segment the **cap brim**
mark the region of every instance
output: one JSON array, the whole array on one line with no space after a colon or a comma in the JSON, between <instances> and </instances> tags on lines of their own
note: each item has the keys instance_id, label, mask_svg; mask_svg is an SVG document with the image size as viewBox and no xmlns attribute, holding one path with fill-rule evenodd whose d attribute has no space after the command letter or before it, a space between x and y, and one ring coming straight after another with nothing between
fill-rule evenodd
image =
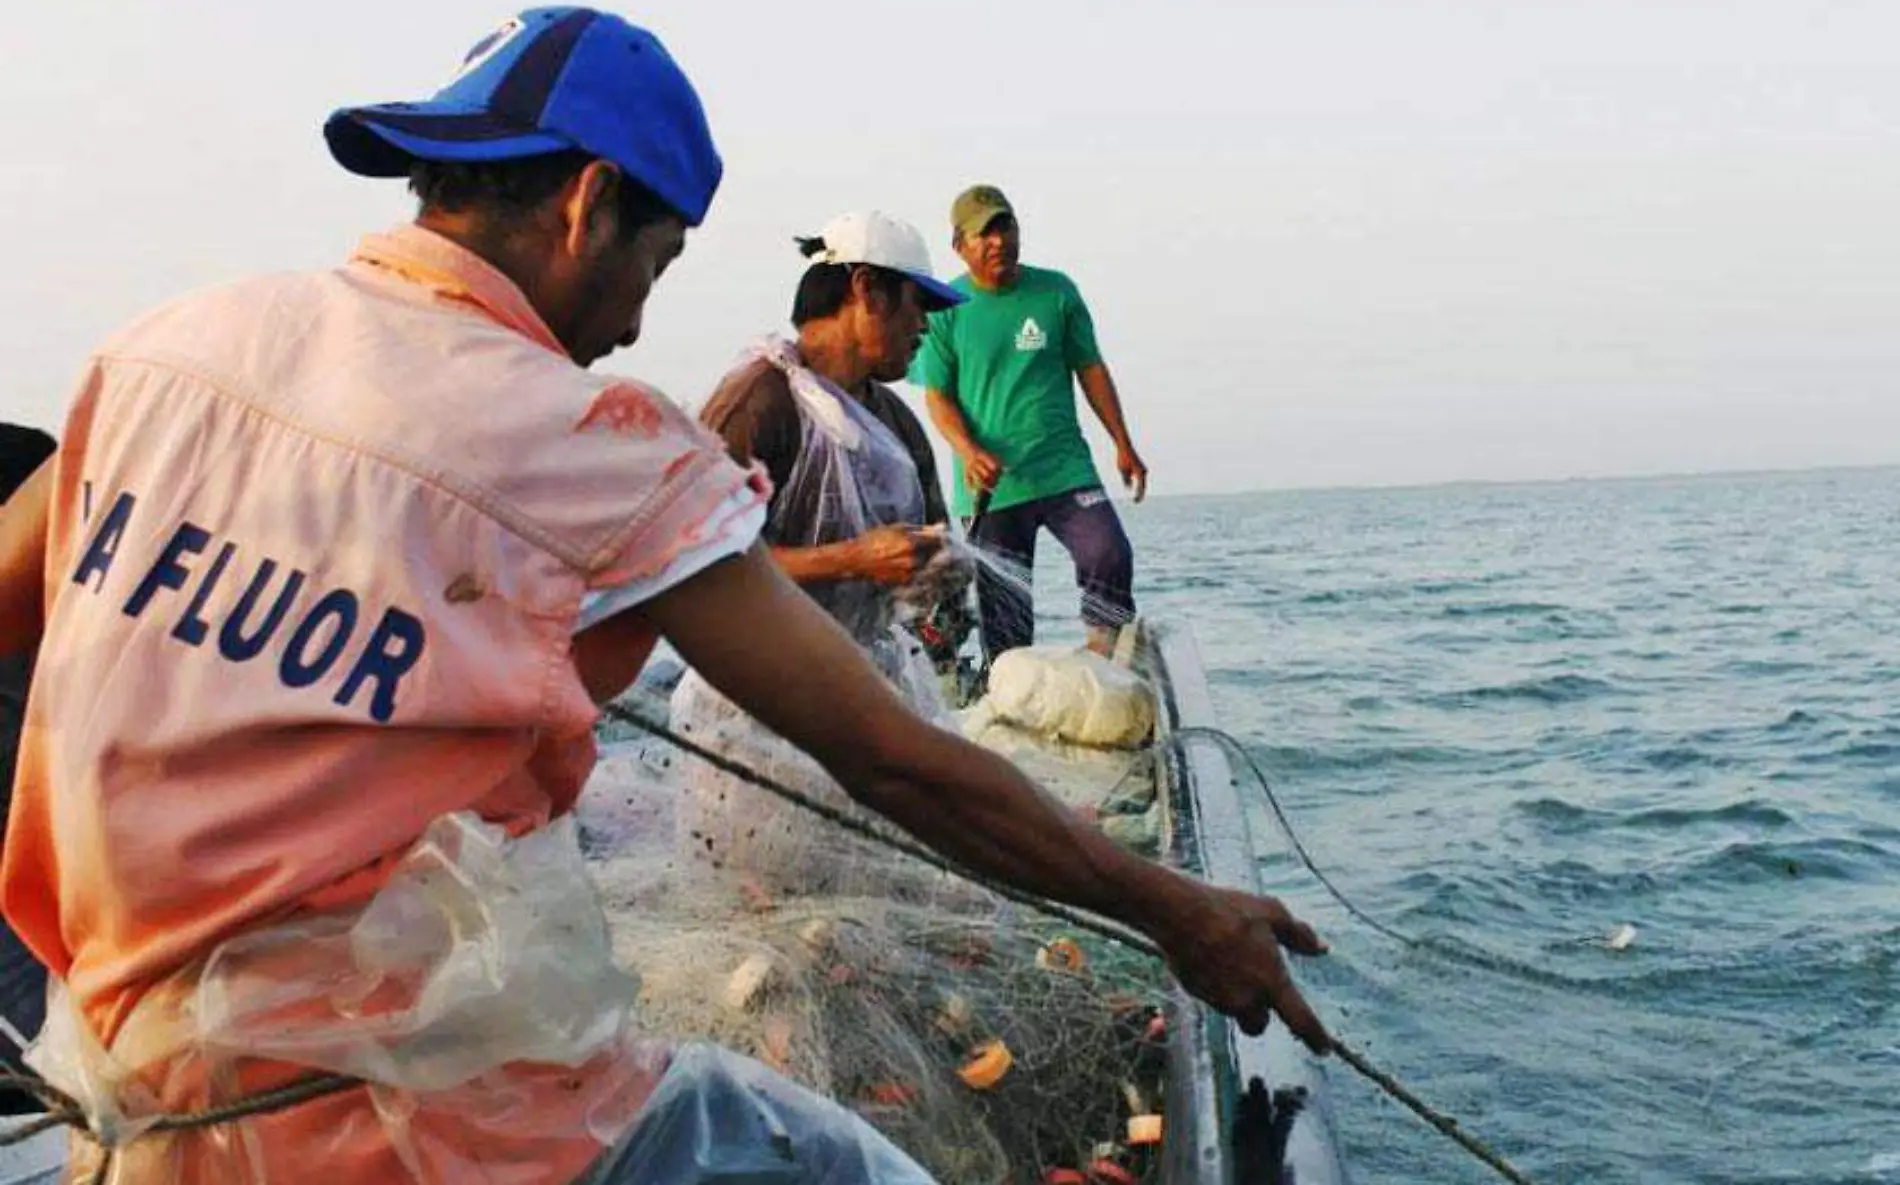
<instances>
[{"instance_id":1,"label":"cap brim","mask_svg":"<svg viewBox=\"0 0 1900 1185\"><path fill-rule=\"evenodd\" d=\"M514 159L573 148L572 143L560 135L523 127L481 110L430 102L348 108L332 113L323 130L333 157L348 171L370 177L406 177L416 161L481 161Z\"/></svg>"},{"instance_id":2,"label":"cap brim","mask_svg":"<svg viewBox=\"0 0 1900 1185\"><path fill-rule=\"evenodd\" d=\"M934 312L957 306L967 301L968 297L950 285L927 275L907 271L903 273L916 283L920 291L921 303L926 312Z\"/></svg>"},{"instance_id":3,"label":"cap brim","mask_svg":"<svg viewBox=\"0 0 1900 1185\"><path fill-rule=\"evenodd\" d=\"M1013 208L1006 206L983 207L954 228L960 236L967 238L982 234L996 218L1007 215L1014 217Z\"/></svg>"}]
</instances>

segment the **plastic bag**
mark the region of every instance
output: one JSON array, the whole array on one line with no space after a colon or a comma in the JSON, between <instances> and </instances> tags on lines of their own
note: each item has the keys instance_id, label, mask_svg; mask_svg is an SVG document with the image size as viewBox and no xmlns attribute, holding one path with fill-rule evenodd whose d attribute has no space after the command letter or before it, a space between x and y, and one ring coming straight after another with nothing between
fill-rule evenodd
<instances>
[{"instance_id":1,"label":"plastic bag","mask_svg":"<svg viewBox=\"0 0 1900 1185\"><path fill-rule=\"evenodd\" d=\"M512 841L468 814L438 820L408 854L399 871L358 916L323 916L265 928L226 941L210 957L198 987L199 1040L208 1048L276 1059L418 1091L445 1091L509 1061L578 1066L608 1044L629 1020L639 981L614 963L605 920L582 862L572 815ZM314 1011L299 1007L320 984L330 1006ZM370 1003L393 990L402 1003L385 1009Z\"/></svg>"},{"instance_id":2,"label":"plastic bag","mask_svg":"<svg viewBox=\"0 0 1900 1185\"><path fill-rule=\"evenodd\" d=\"M577 1185L833 1185L931 1185L932 1177L860 1118L795 1086L758 1064L715 1046L696 1043L682 1047L635 1129Z\"/></svg>"},{"instance_id":3,"label":"plastic bag","mask_svg":"<svg viewBox=\"0 0 1900 1185\"><path fill-rule=\"evenodd\" d=\"M801 452L785 482L776 493L764 535L775 544L788 547L813 547L857 538L879 525L922 526L925 510L923 490L915 462L901 440L872 413L803 364L793 344L774 335L755 343L741 357L740 366L763 359L784 373L801 413ZM868 580L844 580L805 585L805 590L862 644L869 646L881 639L898 617L892 591Z\"/></svg>"},{"instance_id":4,"label":"plastic bag","mask_svg":"<svg viewBox=\"0 0 1900 1185\"><path fill-rule=\"evenodd\" d=\"M1141 744L1152 735L1156 713L1152 690L1140 676L1090 651L1043 646L1019 648L998 655L991 667L983 709L997 718L1039 736L1095 747L1128 748Z\"/></svg>"},{"instance_id":5,"label":"plastic bag","mask_svg":"<svg viewBox=\"0 0 1900 1185\"><path fill-rule=\"evenodd\" d=\"M374 1180L402 1170L418 1181L560 1182L573 1178L630 1128L665 1068L670 1047L641 1034L632 1021L638 982L613 963L603 914L582 863L571 818L514 840L468 813L438 819L402 859L381 891L360 909L300 917L240 934L146 991L106 1050L57 980L49 994L48 1023L27 1058L31 1066L82 1104L94 1131L118 1151L109 1181L263 1182L304 1179L313 1165L368 1166ZM153 1116L208 1107L285 1084L313 1070L360 1076L370 1087L227 1125L182 1133L150 1133ZM83 1174L99 1159L96 1147L76 1142L74 1165Z\"/></svg>"}]
</instances>

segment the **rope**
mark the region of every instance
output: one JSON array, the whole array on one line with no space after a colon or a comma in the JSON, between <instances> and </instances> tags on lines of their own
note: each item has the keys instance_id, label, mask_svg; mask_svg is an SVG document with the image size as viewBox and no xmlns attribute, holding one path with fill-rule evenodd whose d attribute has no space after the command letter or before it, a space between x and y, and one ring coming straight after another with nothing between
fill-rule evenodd
<instances>
[{"instance_id":1,"label":"rope","mask_svg":"<svg viewBox=\"0 0 1900 1185\"><path fill-rule=\"evenodd\" d=\"M1173 736L1177 743L1198 738L1214 741L1245 764L1259 785L1275 819L1302 865L1349 914L1370 928L1406 946L1421 947L1431 944L1390 927L1362 910L1343 894L1317 865L1304 846L1277 798L1269 781L1252 756L1238 740L1222 729L1200 726L1186 726L1174 730Z\"/></svg>"},{"instance_id":2,"label":"rope","mask_svg":"<svg viewBox=\"0 0 1900 1185\"><path fill-rule=\"evenodd\" d=\"M1015 902L1094 933L1143 954L1159 958L1161 953L1148 940L1126 927L990 879L913 842L881 830L830 805L817 800L761 774L744 765L676 733L667 726L615 703L608 703L602 712L621 722L635 726L726 773L823 818L845 830L909 856L939 870L977 884Z\"/></svg>"},{"instance_id":3,"label":"rope","mask_svg":"<svg viewBox=\"0 0 1900 1185\"><path fill-rule=\"evenodd\" d=\"M888 834L672 732L667 726L611 703L605 713L655 736L731 775L816 814L841 827L979 885L999 895L1102 936L1152 958L1165 961L1158 946L1122 926L1020 890L949 861L916 844ZM352 1075L313 1074L285 1086L198 1111L154 1116L140 1134L203 1129L277 1111L366 1084ZM1431 1107L1347 1043L1335 1038L1332 1046L1341 1061L1515 1185L1532 1185L1531 1181L1483 1141L1466 1133L1456 1120ZM82 1107L67 1094L36 1078L0 1073L0 1089L13 1088L29 1094L49 1106L45 1116L0 1134L0 1147L12 1146L59 1126L71 1126L98 1143ZM1357 910L1326 880L1299 844L1263 777L1254 767L1269 800L1305 865L1359 920L1409 942ZM1205 734L1237 748L1238 742L1216 729L1180 729L1181 740ZM92 1183L104 1185L110 1174L115 1150L107 1146Z\"/></svg>"},{"instance_id":4,"label":"rope","mask_svg":"<svg viewBox=\"0 0 1900 1185\"><path fill-rule=\"evenodd\" d=\"M1586 988L1590 984L1541 967L1534 966L1475 944L1451 941L1440 937L1410 935L1376 919L1349 899L1317 865L1301 840L1265 772L1243 742L1221 729L1202 726L1190 726L1177 729L1172 740L1176 744L1195 739L1212 740L1243 765L1257 784L1278 825L1301 864L1348 914L1374 931L1410 949L1525 982L1563 990ZM1597 943L1602 940L1591 938L1576 941Z\"/></svg>"},{"instance_id":5,"label":"rope","mask_svg":"<svg viewBox=\"0 0 1900 1185\"><path fill-rule=\"evenodd\" d=\"M1486 1144L1465 1132L1456 1119L1441 1113L1419 1099L1395 1078L1373 1065L1355 1049L1336 1040L1333 1049L1347 1065L1451 1139L1514 1185L1534 1185L1527 1177Z\"/></svg>"},{"instance_id":6,"label":"rope","mask_svg":"<svg viewBox=\"0 0 1900 1185\"><path fill-rule=\"evenodd\" d=\"M614 702L603 707L604 713L679 748L730 775L861 836L965 879L1004 897L1117 942L1134 951L1165 963L1165 957L1154 943L1117 924L1016 889L986 875L954 864L915 843L890 835L672 731L668 726ZM1332 1049L1347 1066L1413 1112L1514 1185L1533 1185L1530 1179L1484 1142L1467 1133L1456 1119L1431 1107L1351 1046L1335 1037ZM1411 942L1358 911L1322 876L1288 828L1289 835L1307 868L1359 919L1388 934ZM1175 733L1179 741L1207 735L1238 747L1238 742L1218 729L1184 728ZM1283 826L1288 822L1268 789L1268 797ZM1267 782L1255 767L1264 789Z\"/></svg>"},{"instance_id":7,"label":"rope","mask_svg":"<svg viewBox=\"0 0 1900 1185\"><path fill-rule=\"evenodd\" d=\"M282 1087L254 1094L229 1103L189 1112L152 1116L140 1134L202 1129L284 1109L367 1084L354 1076L324 1073L306 1076ZM31 1122L0 1133L0 1148L15 1145L52 1128L63 1125L74 1127L96 1143L100 1142L78 1101L57 1088L37 1078L9 1073L0 1074L0 1089L12 1088L31 1095L46 1105L49 1113ZM112 1152L107 1148L107 1163Z\"/></svg>"}]
</instances>

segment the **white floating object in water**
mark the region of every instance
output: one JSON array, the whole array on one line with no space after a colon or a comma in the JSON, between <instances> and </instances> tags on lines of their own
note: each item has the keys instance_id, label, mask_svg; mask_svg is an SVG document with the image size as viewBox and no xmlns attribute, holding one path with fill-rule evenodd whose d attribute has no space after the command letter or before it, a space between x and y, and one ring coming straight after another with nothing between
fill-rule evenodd
<instances>
[{"instance_id":1,"label":"white floating object in water","mask_svg":"<svg viewBox=\"0 0 1900 1185\"><path fill-rule=\"evenodd\" d=\"M1631 946L1635 940L1637 932L1636 927L1627 923L1617 925L1607 936L1605 940L1607 947L1614 951L1622 951Z\"/></svg>"}]
</instances>

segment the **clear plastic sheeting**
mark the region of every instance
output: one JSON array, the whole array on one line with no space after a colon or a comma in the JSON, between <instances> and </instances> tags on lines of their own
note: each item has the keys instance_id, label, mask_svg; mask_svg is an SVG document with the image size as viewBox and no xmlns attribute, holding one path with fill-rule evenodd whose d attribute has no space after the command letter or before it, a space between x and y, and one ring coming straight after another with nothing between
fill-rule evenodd
<instances>
[{"instance_id":1,"label":"clear plastic sheeting","mask_svg":"<svg viewBox=\"0 0 1900 1185\"><path fill-rule=\"evenodd\" d=\"M616 1037L628 1023L639 982L613 962L604 916L582 861L571 816L512 841L466 814L440 819L412 849L396 875L358 916L327 916L269 927L228 940L213 953L198 985L199 1040L211 1048L290 1062L419 1092L449 1090L509 1061L579 1066ZM305 1008L313 987L322 989L328 1008Z\"/></svg>"},{"instance_id":2,"label":"clear plastic sheeting","mask_svg":"<svg viewBox=\"0 0 1900 1185\"><path fill-rule=\"evenodd\" d=\"M925 514L923 489L915 462L898 436L855 400L803 365L792 342L773 335L754 343L740 358L740 365L762 359L783 372L801 412L801 452L784 484L775 494L765 536L779 546L808 548L856 539L877 526L922 526ZM805 590L834 616L863 646L882 645L893 623L926 617L939 600L962 594L974 572L967 552L957 546L940 548L907 587L897 591L864 580L844 580L805 585Z\"/></svg>"},{"instance_id":3,"label":"clear plastic sheeting","mask_svg":"<svg viewBox=\"0 0 1900 1185\"><path fill-rule=\"evenodd\" d=\"M759 1064L715 1046L695 1042L680 1049L639 1123L623 1142L583 1178L580 1185L932 1185L934 1179L860 1119L773 1074Z\"/></svg>"},{"instance_id":4,"label":"clear plastic sheeting","mask_svg":"<svg viewBox=\"0 0 1900 1185\"><path fill-rule=\"evenodd\" d=\"M826 1166L819 1175L761 1176L758 1181L927 1181L860 1119L734 1055L702 1049L681 1057L635 1015L640 979L616 963L600 899L582 860L572 817L513 840L468 814L439 819L401 861L382 890L361 909L294 919L242 934L145 994L107 1051L57 984L29 1064L84 1105L93 1130L115 1151L108 1182L266 1183L311 1179L312 1169L427 1182L479 1180L497 1185L565 1185L612 1153L613 1173L590 1179L627 1185L736 1180L722 1168L757 1154L783 1166ZM154 1116L226 1104L315 1071L362 1077L370 1086L209 1129L180 1133L150 1131ZM82 1180L98 1166L100 1148L75 1140L71 1173ZM724 1148L728 1134L765 1124L760 1149ZM892 1175L854 1176L853 1165L892 1170Z\"/></svg>"}]
</instances>

